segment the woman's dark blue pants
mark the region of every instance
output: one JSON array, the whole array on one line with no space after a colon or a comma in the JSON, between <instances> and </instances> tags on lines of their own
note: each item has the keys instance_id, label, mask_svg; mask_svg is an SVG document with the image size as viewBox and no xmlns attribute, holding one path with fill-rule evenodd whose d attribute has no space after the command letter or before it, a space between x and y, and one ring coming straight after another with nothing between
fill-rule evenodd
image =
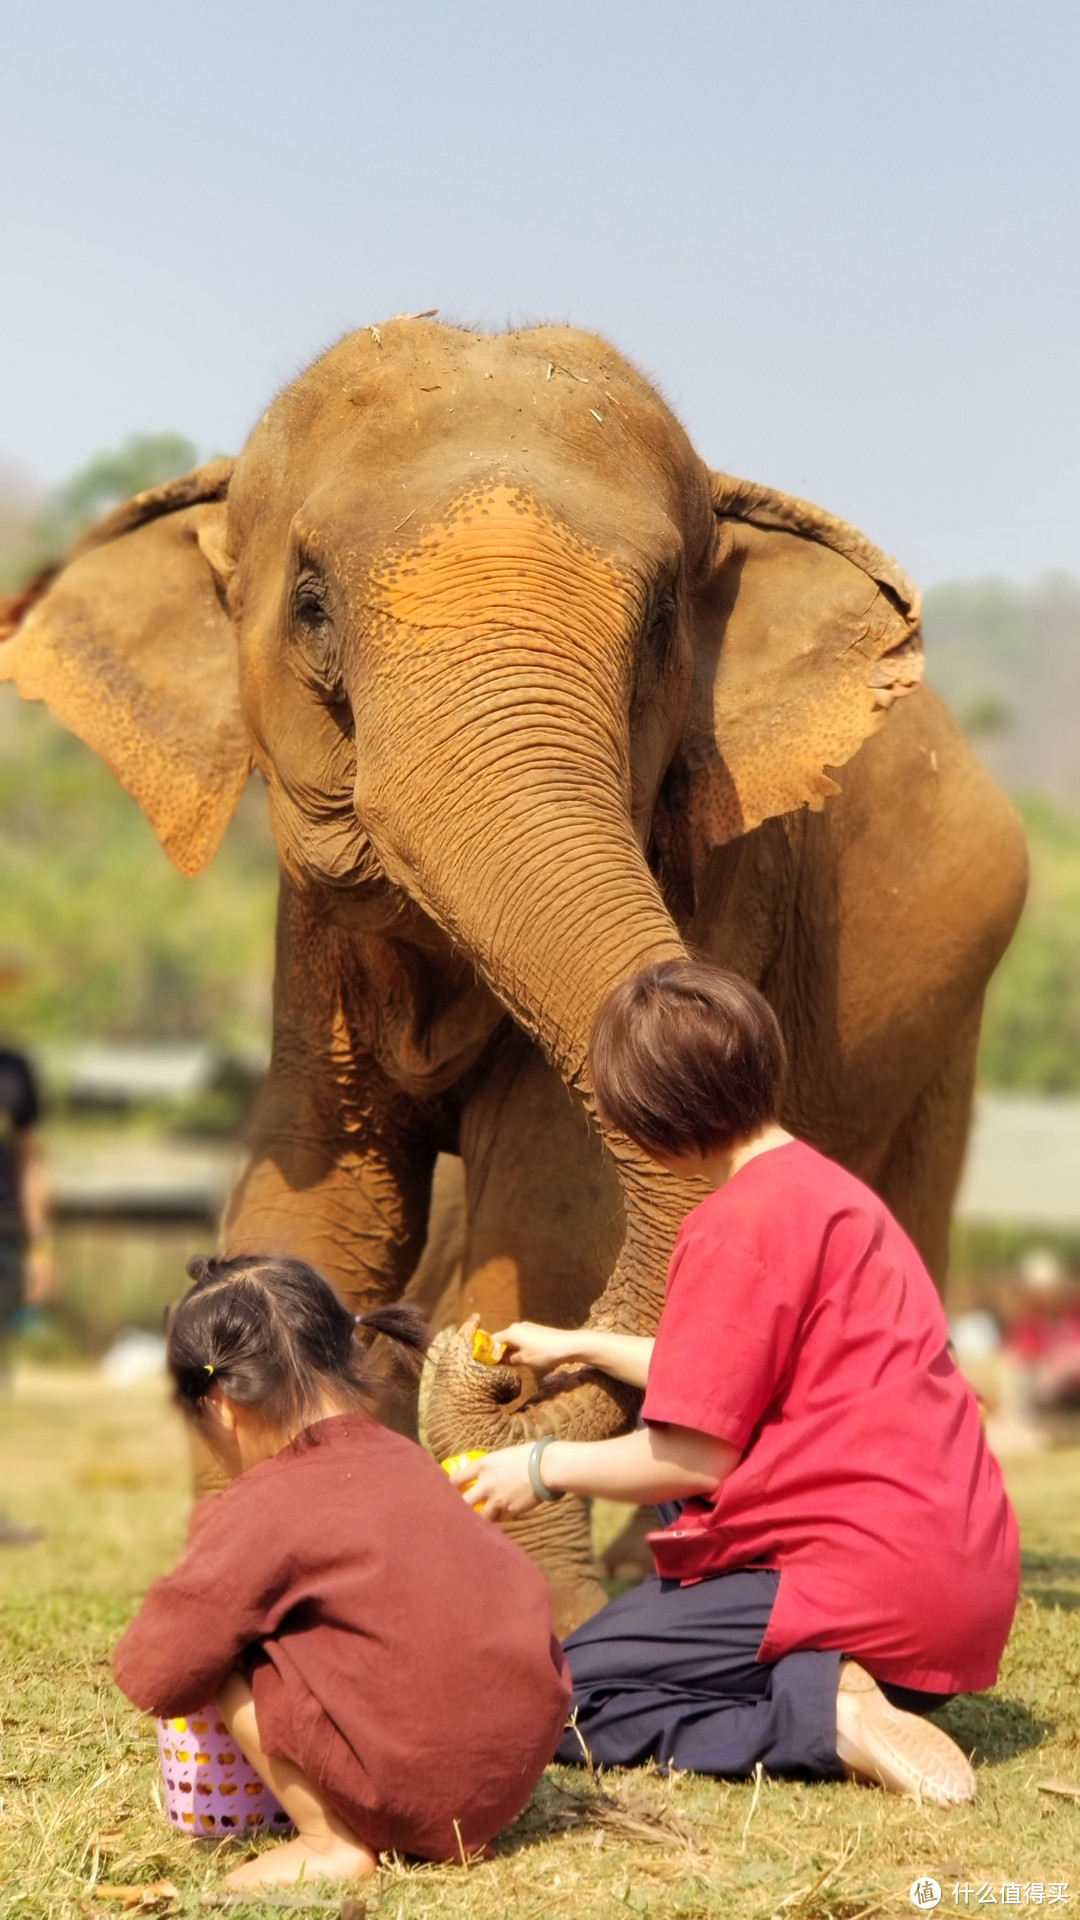
<instances>
[{"instance_id":1,"label":"woman's dark blue pants","mask_svg":"<svg viewBox=\"0 0 1080 1920\"><path fill-rule=\"evenodd\" d=\"M685 1586L651 1576L604 1607L566 1640L565 1649L574 1685L570 1722L555 1756L564 1764L635 1766L651 1760L661 1767L732 1777L750 1775L759 1761L768 1773L839 1777L844 1772L836 1754L836 1702L841 1652L797 1651L766 1667L756 1658L776 1597L780 1574L768 1569L744 1569ZM886 1688L895 1705L928 1712L944 1698Z\"/></svg>"}]
</instances>

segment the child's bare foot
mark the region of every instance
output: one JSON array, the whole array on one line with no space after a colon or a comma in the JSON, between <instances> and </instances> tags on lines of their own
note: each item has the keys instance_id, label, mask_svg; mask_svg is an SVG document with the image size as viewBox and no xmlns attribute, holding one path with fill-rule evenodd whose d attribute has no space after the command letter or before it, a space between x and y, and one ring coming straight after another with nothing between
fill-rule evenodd
<instances>
[{"instance_id":1,"label":"child's bare foot","mask_svg":"<svg viewBox=\"0 0 1080 1920\"><path fill-rule=\"evenodd\" d=\"M306 1879L357 1879L371 1876L377 1869L377 1856L346 1823L343 1817L299 1766L283 1756L267 1754L262 1744L252 1690L248 1676L234 1671L219 1690L218 1703L231 1732L255 1770L275 1794L297 1828L296 1837L261 1853L228 1875L226 1884L235 1891L296 1884L303 1873Z\"/></svg>"},{"instance_id":2,"label":"child's bare foot","mask_svg":"<svg viewBox=\"0 0 1080 1920\"><path fill-rule=\"evenodd\" d=\"M892 1706L869 1674L853 1660L841 1665L837 1704L837 1754L849 1772L856 1777L875 1782L888 1791L910 1795L942 1806L974 1799L976 1778L962 1750L936 1724Z\"/></svg>"},{"instance_id":3,"label":"child's bare foot","mask_svg":"<svg viewBox=\"0 0 1080 1920\"><path fill-rule=\"evenodd\" d=\"M303 1874L306 1880L326 1879L357 1879L370 1876L377 1869L377 1856L362 1841L329 1833L324 1836L298 1834L296 1838L266 1850L227 1875L226 1885L235 1890L248 1890L295 1884Z\"/></svg>"}]
</instances>

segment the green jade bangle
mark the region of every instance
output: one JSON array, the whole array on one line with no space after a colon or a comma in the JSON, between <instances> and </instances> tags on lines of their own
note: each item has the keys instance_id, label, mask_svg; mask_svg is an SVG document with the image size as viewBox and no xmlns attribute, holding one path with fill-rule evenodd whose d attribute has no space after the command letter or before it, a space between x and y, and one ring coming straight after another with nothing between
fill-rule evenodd
<instances>
[{"instance_id":1,"label":"green jade bangle","mask_svg":"<svg viewBox=\"0 0 1080 1920\"><path fill-rule=\"evenodd\" d=\"M542 1477L540 1463L545 1448L559 1436L552 1434L545 1434L535 1441L530 1451L528 1462L528 1475L533 1492L540 1501L551 1502L564 1498L565 1490L552 1490L545 1483Z\"/></svg>"}]
</instances>

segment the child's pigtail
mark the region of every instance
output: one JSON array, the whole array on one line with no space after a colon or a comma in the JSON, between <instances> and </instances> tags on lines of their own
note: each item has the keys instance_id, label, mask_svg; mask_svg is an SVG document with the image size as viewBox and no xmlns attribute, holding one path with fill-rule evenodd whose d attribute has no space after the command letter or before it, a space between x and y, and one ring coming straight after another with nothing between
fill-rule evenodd
<instances>
[{"instance_id":1,"label":"child's pigtail","mask_svg":"<svg viewBox=\"0 0 1080 1920\"><path fill-rule=\"evenodd\" d=\"M174 1362L173 1371L178 1401L195 1411L200 1409L215 1382L216 1368L210 1363L185 1366Z\"/></svg>"},{"instance_id":2,"label":"child's pigtail","mask_svg":"<svg viewBox=\"0 0 1080 1920\"><path fill-rule=\"evenodd\" d=\"M415 1307L406 1303L396 1303L353 1316L357 1333L383 1336L395 1342L399 1350L395 1357L400 1365L413 1377L419 1374L431 1340L431 1333L423 1314Z\"/></svg>"}]
</instances>

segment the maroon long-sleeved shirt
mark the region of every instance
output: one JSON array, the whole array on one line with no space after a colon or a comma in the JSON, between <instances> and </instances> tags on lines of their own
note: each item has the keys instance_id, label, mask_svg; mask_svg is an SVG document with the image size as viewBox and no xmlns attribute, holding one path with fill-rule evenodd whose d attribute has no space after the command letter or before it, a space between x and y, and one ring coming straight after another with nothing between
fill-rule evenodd
<instances>
[{"instance_id":1,"label":"maroon long-sleeved shirt","mask_svg":"<svg viewBox=\"0 0 1080 1920\"><path fill-rule=\"evenodd\" d=\"M259 1731L267 1751L297 1763L370 1847L447 1860L480 1847L521 1811L559 1739L571 1690L562 1651L553 1634L547 1583L519 1548L467 1507L440 1468L422 1449L357 1411L325 1421L194 1509L186 1552L175 1569L157 1581L116 1649L113 1668L122 1690L141 1708L162 1715L183 1715L205 1704L238 1665L251 1674Z\"/></svg>"}]
</instances>

